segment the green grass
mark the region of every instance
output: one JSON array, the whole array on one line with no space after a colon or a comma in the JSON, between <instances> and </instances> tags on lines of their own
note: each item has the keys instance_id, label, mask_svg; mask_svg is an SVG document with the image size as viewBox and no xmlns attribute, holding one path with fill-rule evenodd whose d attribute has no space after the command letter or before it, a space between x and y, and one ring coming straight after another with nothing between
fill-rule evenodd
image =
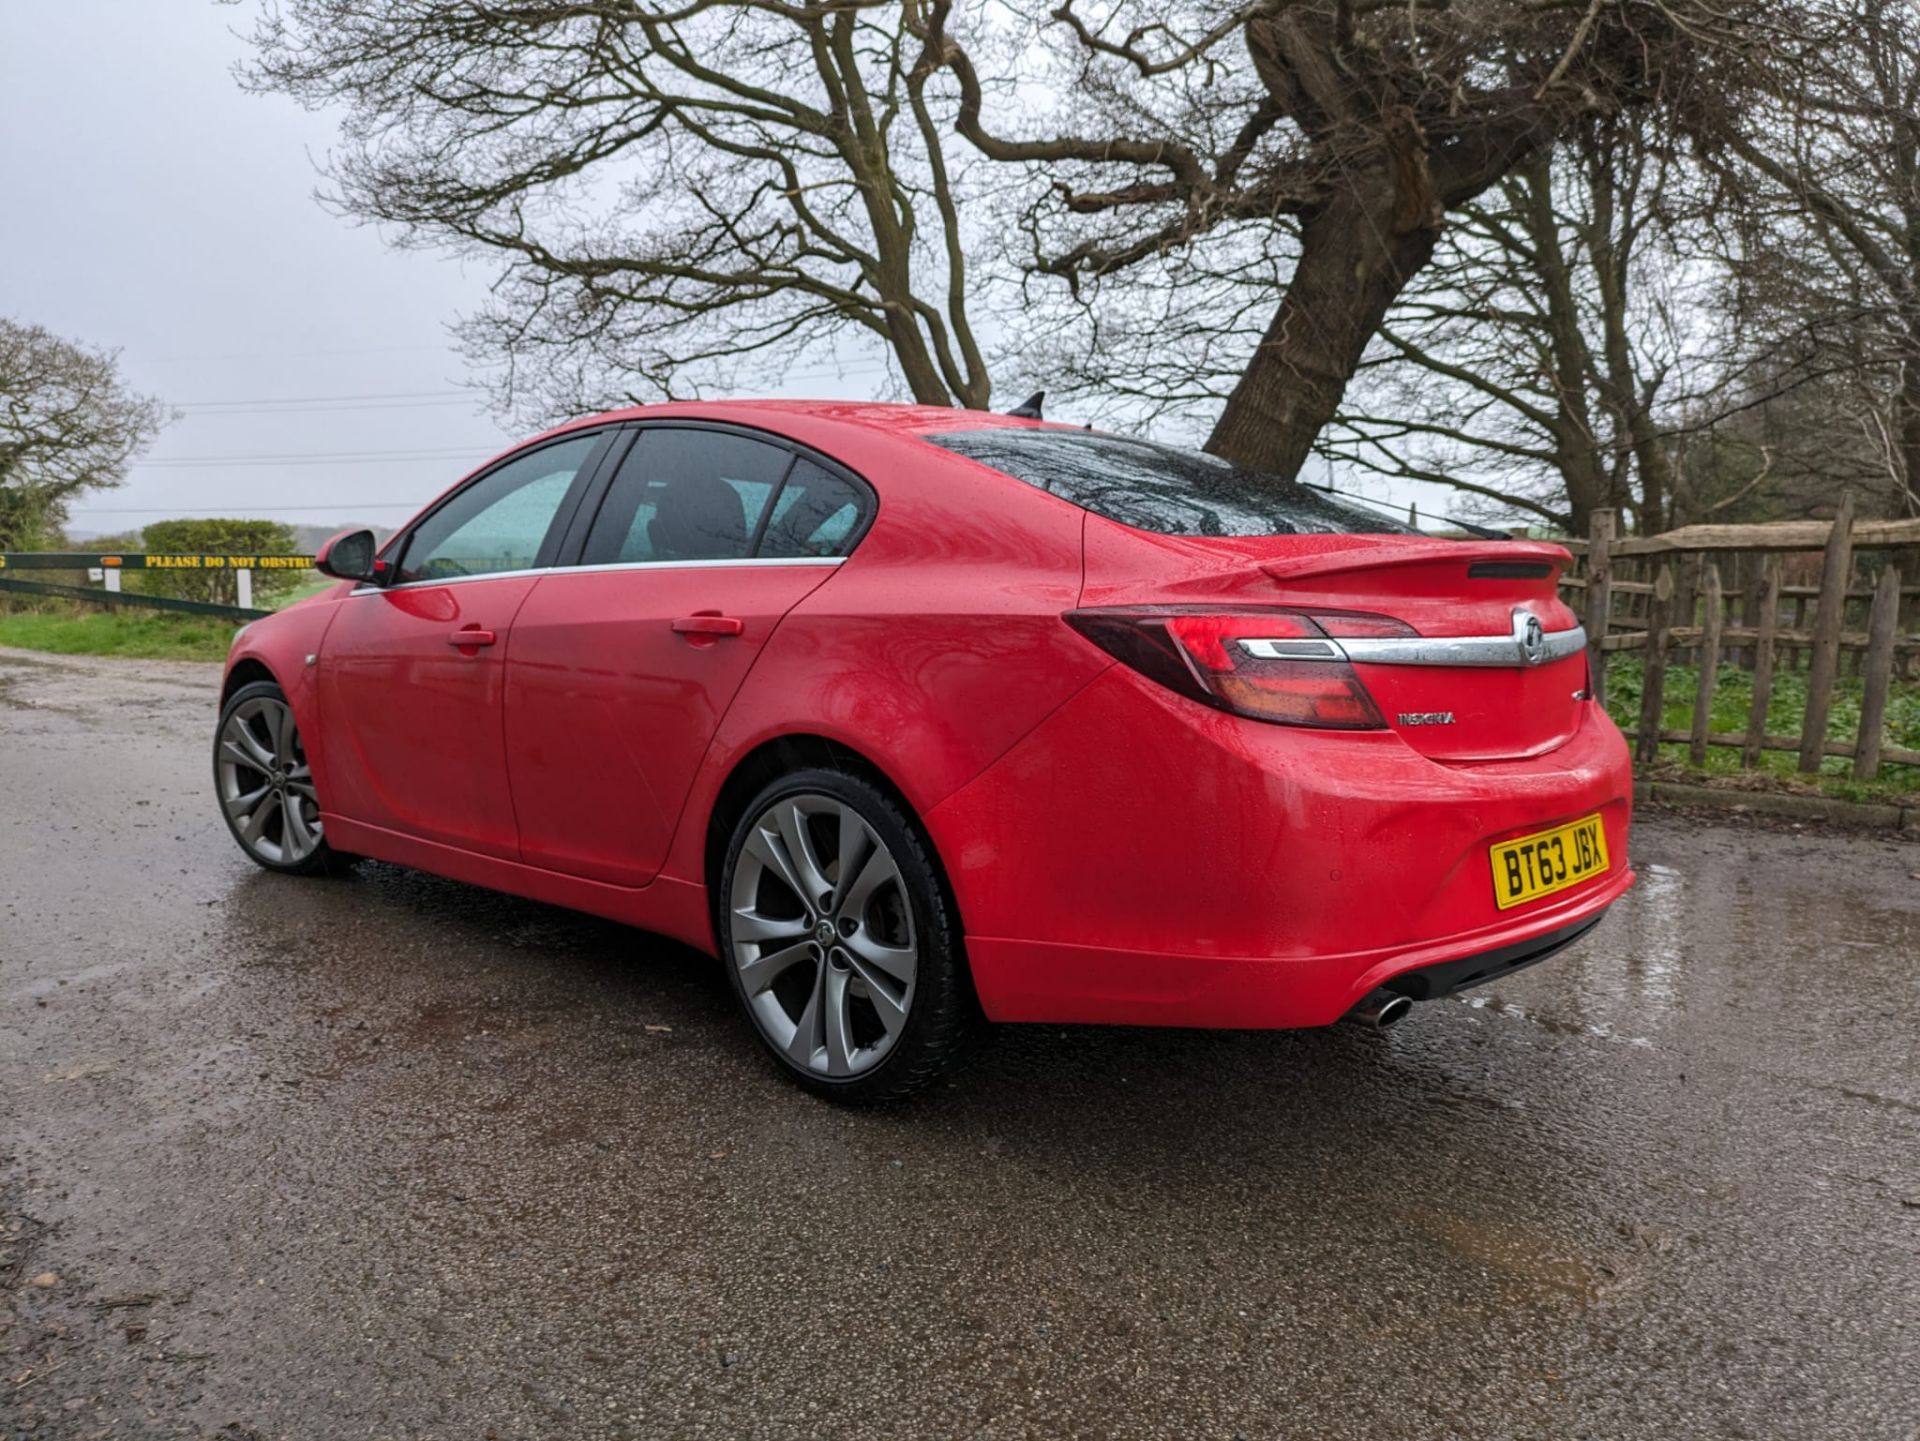
<instances>
[{"instance_id":1,"label":"green grass","mask_svg":"<svg viewBox=\"0 0 1920 1441\"><path fill-rule=\"evenodd\" d=\"M122 610L0 610L0 645L55 653L175 660L219 661L226 656L236 624L225 619ZM1851 758L1827 756L1817 776L1801 776L1793 751L1764 751L1756 770L1743 770L1738 749L1710 746L1703 771L1690 767L1685 745L1662 744L1658 763L1640 770L1665 778L1816 792L1847 800L1920 802L1920 767L1884 764L1880 778L1867 783L1851 779ZM1635 656L1615 655L1608 666L1608 709L1630 738L1638 726L1644 664ZM1722 667L1715 689L1711 730L1744 733L1751 699L1751 675L1735 668ZM1797 737L1804 711L1806 686L1804 673L1777 671L1769 702L1768 734ZM1895 682L1889 701L1885 740L1890 745L1920 751L1920 684ZM1663 698L1663 729L1690 729L1698 678L1694 666L1669 665ZM1828 738L1850 742L1857 736L1862 684L1856 676L1837 679L1828 725ZM317 576L313 582L275 600L282 607L331 583Z\"/></svg>"},{"instance_id":2,"label":"green grass","mask_svg":"<svg viewBox=\"0 0 1920 1441\"><path fill-rule=\"evenodd\" d=\"M1825 756L1817 775L1801 775L1795 751L1766 751L1753 771L1743 770L1739 749L1709 746L1702 771L1690 766L1685 744L1662 744L1654 774L1667 778L1804 790L1841 799L1882 802L1920 799L1920 767L1883 764L1880 777L1867 783L1851 779L1852 757ZM1631 739L1639 723L1644 667L1640 657L1615 654L1608 663L1608 709ZM1722 665L1715 683L1710 730L1745 734L1752 697L1752 677L1748 672ZM1798 737L1807 700L1805 673L1777 670L1769 697L1767 734ZM1920 751L1920 684L1895 681L1890 694L1883 743ZM1690 729L1698 684L1697 667L1669 664L1662 697L1663 729ZM1863 685L1860 678L1843 675L1836 680L1827 729L1827 739L1851 743L1857 738Z\"/></svg>"},{"instance_id":3,"label":"green grass","mask_svg":"<svg viewBox=\"0 0 1920 1441\"><path fill-rule=\"evenodd\" d=\"M53 653L167 660L223 661L240 622L231 619L128 609L109 609L59 603L13 609L0 601L0 645ZM280 610L335 583L331 579L315 574L283 592L261 600L262 608Z\"/></svg>"},{"instance_id":4,"label":"green grass","mask_svg":"<svg viewBox=\"0 0 1920 1441\"><path fill-rule=\"evenodd\" d=\"M126 610L62 610L8 611L0 608L0 645L52 653L171 660L218 661L225 658L238 623L228 619Z\"/></svg>"}]
</instances>

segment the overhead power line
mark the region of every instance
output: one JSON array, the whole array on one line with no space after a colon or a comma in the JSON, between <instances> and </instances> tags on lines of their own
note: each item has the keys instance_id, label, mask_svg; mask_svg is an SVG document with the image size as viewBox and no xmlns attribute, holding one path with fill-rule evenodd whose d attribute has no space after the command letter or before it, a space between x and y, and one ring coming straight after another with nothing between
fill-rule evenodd
<instances>
[{"instance_id":1,"label":"overhead power line","mask_svg":"<svg viewBox=\"0 0 1920 1441\"><path fill-rule=\"evenodd\" d=\"M356 413L460 407L477 410L479 402L475 396L457 399L435 399L365 402L337 404L235 406L205 409L201 408L181 408L180 413L189 418L250 417L254 416Z\"/></svg>"},{"instance_id":2,"label":"overhead power line","mask_svg":"<svg viewBox=\"0 0 1920 1441\"><path fill-rule=\"evenodd\" d=\"M323 505L285 505L272 502L261 505L249 500L226 506L183 507L167 505L140 507L73 507L72 513L76 515L155 514L171 516L191 514L232 515L251 509L285 512L343 511L348 512L394 508L417 509L424 505L425 501L382 502L344 501Z\"/></svg>"},{"instance_id":3,"label":"overhead power line","mask_svg":"<svg viewBox=\"0 0 1920 1441\"><path fill-rule=\"evenodd\" d=\"M449 355L454 348L445 343L386 346L360 346L299 350L208 353L181 353L141 358L158 363L176 363L233 360L263 360L274 361L363 355L437 352Z\"/></svg>"},{"instance_id":4,"label":"overhead power line","mask_svg":"<svg viewBox=\"0 0 1920 1441\"><path fill-rule=\"evenodd\" d=\"M434 391L359 393L310 396L253 397L196 400L175 402L181 408L188 409L235 406L268 405L293 405L315 403L426 399L453 396L472 396L474 392L463 389L442 389Z\"/></svg>"},{"instance_id":5,"label":"overhead power line","mask_svg":"<svg viewBox=\"0 0 1920 1441\"><path fill-rule=\"evenodd\" d=\"M132 462L134 468L169 468L319 464L358 464L396 461L478 459L493 454L493 450L477 446L456 448L246 455L217 455L182 457L168 457Z\"/></svg>"}]
</instances>

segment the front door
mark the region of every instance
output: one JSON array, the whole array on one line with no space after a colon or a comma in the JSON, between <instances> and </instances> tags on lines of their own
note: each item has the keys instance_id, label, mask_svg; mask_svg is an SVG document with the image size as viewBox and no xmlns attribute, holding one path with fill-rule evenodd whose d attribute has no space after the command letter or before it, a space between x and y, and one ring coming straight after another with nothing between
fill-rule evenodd
<instances>
[{"instance_id":1,"label":"front door","mask_svg":"<svg viewBox=\"0 0 1920 1441\"><path fill-rule=\"evenodd\" d=\"M771 444L727 432L662 427L642 432L613 481L588 534L581 567L544 575L516 618L507 668L507 754L523 858L529 863L618 885L643 886L659 872L706 747L760 651L789 609L830 576L871 504L862 486Z\"/></svg>"},{"instance_id":2,"label":"front door","mask_svg":"<svg viewBox=\"0 0 1920 1441\"><path fill-rule=\"evenodd\" d=\"M396 578L384 587L362 587L343 600L319 652L318 688L331 808L351 820L498 857L513 858L517 851L515 820L507 787L502 721L504 659L516 614L536 585L536 569L603 438L597 432L548 443L504 462L450 496L385 551Z\"/></svg>"}]
</instances>

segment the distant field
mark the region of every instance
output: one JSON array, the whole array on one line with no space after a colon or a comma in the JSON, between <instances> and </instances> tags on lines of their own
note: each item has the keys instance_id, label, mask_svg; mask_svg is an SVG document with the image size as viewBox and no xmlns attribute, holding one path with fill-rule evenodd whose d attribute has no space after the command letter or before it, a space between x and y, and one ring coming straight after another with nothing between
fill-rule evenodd
<instances>
[{"instance_id":1,"label":"distant field","mask_svg":"<svg viewBox=\"0 0 1920 1441\"><path fill-rule=\"evenodd\" d=\"M332 578L315 573L291 590L264 603L264 608L278 610L317 593L336 583Z\"/></svg>"}]
</instances>

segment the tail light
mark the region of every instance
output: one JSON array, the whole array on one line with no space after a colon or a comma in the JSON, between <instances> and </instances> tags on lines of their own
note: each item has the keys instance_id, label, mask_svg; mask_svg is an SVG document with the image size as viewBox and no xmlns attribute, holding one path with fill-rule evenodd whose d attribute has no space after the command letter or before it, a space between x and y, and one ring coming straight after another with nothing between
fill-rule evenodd
<instances>
[{"instance_id":1,"label":"tail light","mask_svg":"<svg viewBox=\"0 0 1920 1441\"><path fill-rule=\"evenodd\" d=\"M1381 729L1386 723L1341 650L1335 637L1414 635L1410 626L1388 617L1352 613L1251 610L1228 612L1179 607L1083 608L1063 617L1075 630L1122 662L1156 682L1211 707L1264 722L1336 729Z\"/></svg>"}]
</instances>

